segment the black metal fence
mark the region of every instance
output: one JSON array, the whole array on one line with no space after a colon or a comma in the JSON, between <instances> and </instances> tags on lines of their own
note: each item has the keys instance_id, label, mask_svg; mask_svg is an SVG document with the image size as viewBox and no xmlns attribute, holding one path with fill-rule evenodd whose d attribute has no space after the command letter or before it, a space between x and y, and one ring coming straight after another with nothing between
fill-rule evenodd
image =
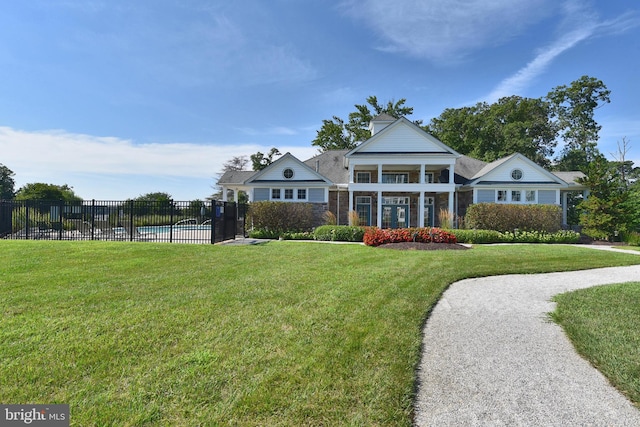
<instances>
[{"instance_id":1,"label":"black metal fence","mask_svg":"<svg viewBox=\"0 0 640 427\"><path fill-rule=\"evenodd\" d=\"M196 201L187 202L171 201L98 201L94 200L73 202L34 200L25 201L7 200L0 200L0 238L11 239L99 240L139 241L197 243L214 243L234 239L238 234L244 237L246 206L230 202L216 201L208 202Z\"/></svg>"}]
</instances>

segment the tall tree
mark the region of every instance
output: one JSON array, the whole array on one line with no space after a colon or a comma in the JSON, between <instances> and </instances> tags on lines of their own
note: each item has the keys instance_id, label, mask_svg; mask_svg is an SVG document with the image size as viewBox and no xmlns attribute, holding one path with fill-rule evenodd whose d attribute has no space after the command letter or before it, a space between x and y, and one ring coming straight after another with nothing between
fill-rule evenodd
<instances>
[{"instance_id":1,"label":"tall tree","mask_svg":"<svg viewBox=\"0 0 640 427\"><path fill-rule=\"evenodd\" d=\"M548 156L553 154L557 132L553 124L549 121L550 105L541 99L512 96L502 98L493 104L479 103L472 107L465 107L457 109L447 109L438 117L433 119L425 129L460 153L485 161L490 162L514 153L519 152L542 166L549 166Z\"/></svg>"},{"instance_id":2,"label":"tall tree","mask_svg":"<svg viewBox=\"0 0 640 427\"><path fill-rule=\"evenodd\" d=\"M594 161L600 155L597 144L601 127L594 119L594 111L610 101L610 91L601 80L586 75L568 85L559 86L550 91L546 97L551 105L551 113L565 145L557 161L557 169L562 170L586 170L590 162Z\"/></svg>"},{"instance_id":3,"label":"tall tree","mask_svg":"<svg viewBox=\"0 0 640 427\"><path fill-rule=\"evenodd\" d=\"M6 200L13 199L15 192L15 182L12 176L15 176L14 172L7 167L0 163L0 200Z\"/></svg>"},{"instance_id":4,"label":"tall tree","mask_svg":"<svg viewBox=\"0 0 640 427\"><path fill-rule=\"evenodd\" d=\"M273 147L266 155L261 152L258 152L250 156L252 164L253 170L256 171L262 170L271 164L275 160L274 157L282 155L277 148Z\"/></svg>"},{"instance_id":5,"label":"tall tree","mask_svg":"<svg viewBox=\"0 0 640 427\"><path fill-rule=\"evenodd\" d=\"M582 210L580 217L580 223L583 227L583 233L597 239L610 239L618 232L625 232L630 219L625 207L628 201L629 194L618 172L615 162L609 162L603 155L598 155L588 164L585 171L586 178L579 180L590 188L589 198L579 204L578 208Z\"/></svg>"},{"instance_id":6,"label":"tall tree","mask_svg":"<svg viewBox=\"0 0 640 427\"><path fill-rule=\"evenodd\" d=\"M413 107L409 107L405 106L406 99L402 98L398 102L391 100L384 104L379 103L376 96L369 96L366 101L366 104L355 104L356 111L350 113L348 123L336 116L329 120L324 120L321 129L317 131L317 137L313 140L312 145L319 147L320 151L326 151L336 149L352 149L359 143L366 140L371 137L369 126L370 121L376 116L383 113L395 118L404 117L413 114ZM417 125L421 125L422 121L414 121Z\"/></svg>"}]
</instances>

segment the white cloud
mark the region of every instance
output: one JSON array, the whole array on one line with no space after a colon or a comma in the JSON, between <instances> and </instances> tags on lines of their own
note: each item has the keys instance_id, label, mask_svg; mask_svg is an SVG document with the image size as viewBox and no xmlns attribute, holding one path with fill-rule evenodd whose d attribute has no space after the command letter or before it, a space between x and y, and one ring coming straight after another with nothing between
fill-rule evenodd
<instances>
[{"instance_id":1,"label":"white cloud","mask_svg":"<svg viewBox=\"0 0 640 427\"><path fill-rule=\"evenodd\" d=\"M548 15L556 3L550 0L399 0L392 2L385 0L344 0L341 5L343 10L355 19L363 21L376 31L385 44L379 48L389 51L402 52L417 57L424 57L437 61L454 62L464 57L467 53L476 49L500 44L521 33L524 29Z\"/></svg>"},{"instance_id":2,"label":"white cloud","mask_svg":"<svg viewBox=\"0 0 640 427\"><path fill-rule=\"evenodd\" d=\"M565 15L560 27L561 34L555 41L545 48L540 50L534 59L513 75L508 77L498 84L483 100L490 102L494 102L502 97L520 93L536 78L543 73L558 56L582 42L590 38L618 34L640 25L640 19L636 13L626 13L614 19L600 22L591 8L587 5L573 1L566 1L563 6Z\"/></svg>"},{"instance_id":3,"label":"white cloud","mask_svg":"<svg viewBox=\"0 0 640 427\"><path fill-rule=\"evenodd\" d=\"M161 144L157 143L137 144L132 141L113 137L101 137L57 131L28 132L0 126L0 149L2 163L15 173L17 188L29 182L48 182L60 185L65 183L83 191L82 197L95 198L106 197L100 195L122 194L122 198L131 197L149 191L167 191L158 187L173 182L183 187L196 182L213 184L215 175L221 171L224 162L235 156L249 155L259 151L267 152L271 147L254 144L238 144L234 145L178 143ZM282 153L289 152L302 160L312 157L318 150L313 147L278 146ZM143 181L146 186L139 186Z\"/></svg>"}]
</instances>

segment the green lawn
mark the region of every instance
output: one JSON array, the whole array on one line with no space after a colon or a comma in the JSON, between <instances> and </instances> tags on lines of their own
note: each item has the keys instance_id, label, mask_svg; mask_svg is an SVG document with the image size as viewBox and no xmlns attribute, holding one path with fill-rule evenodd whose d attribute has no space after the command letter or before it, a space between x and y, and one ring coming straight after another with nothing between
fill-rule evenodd
<instances>
[{"instance_id":1,"label":"green lawn","mask_svg":"<svg viewBox=\"0 0 640 427\"><path fill-rule=\"evenodd\" d=\"M626 395L640 409L640 282L623 284L603 286L585 289L559 295L554 298L557 303L556 309L552 316L564 329L579 353L588 360L604 374L614 386Z\"/></svg>"},{"instance_id":2,"label":"green lawn","mask_svg":"<svg viewBox=\"0 0 640 427\"><path fill-rule=\"evenodd\" d=\"M399 251L353 245L288 242L274 242L257 246L220 246L141 243L0 241L0 313L0 403L69 403L73 425L250 425L371 425L407 426L411 425L415 368L420 356L421 328L429 311L448 284L461 278L509 273L532 273L640 263L638 256L566 246L528 245L478 247L467 251Z\"/></svg>"}]
</instances>

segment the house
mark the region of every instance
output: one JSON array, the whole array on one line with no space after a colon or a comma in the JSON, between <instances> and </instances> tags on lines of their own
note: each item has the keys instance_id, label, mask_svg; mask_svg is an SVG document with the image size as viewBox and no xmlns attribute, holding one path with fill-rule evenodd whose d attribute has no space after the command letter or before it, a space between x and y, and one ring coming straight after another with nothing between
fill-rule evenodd
<instances>
[{"instance_id":1,"label":"house","mask_svg":"<svg viewBox=\"0 0 640 427\"><path fill-rule=\"evenodd\" d=\"M519 153L488 163L460 154L405 118L396 119L382 113L370 122L371 137L351 150L329 150L303 162L288 153L261 171L228 171L218 180L225 201L229 190L234 191L236 201L240 190L246 192L250 201L306 202L313 205L320 221L322 212L329 210L335 215L339 224L349 224L349 212L356 211L362 225L374 225L384 228L396 228L439 225L438 212L445 209L454 217L463 217L469 204L479 203L555 204L563 207L563 222L566 223L567 193L579 192L586 196L587 188L576 181L583 176L581 172L550 172Z\"/></svg>"}]
</instances>

